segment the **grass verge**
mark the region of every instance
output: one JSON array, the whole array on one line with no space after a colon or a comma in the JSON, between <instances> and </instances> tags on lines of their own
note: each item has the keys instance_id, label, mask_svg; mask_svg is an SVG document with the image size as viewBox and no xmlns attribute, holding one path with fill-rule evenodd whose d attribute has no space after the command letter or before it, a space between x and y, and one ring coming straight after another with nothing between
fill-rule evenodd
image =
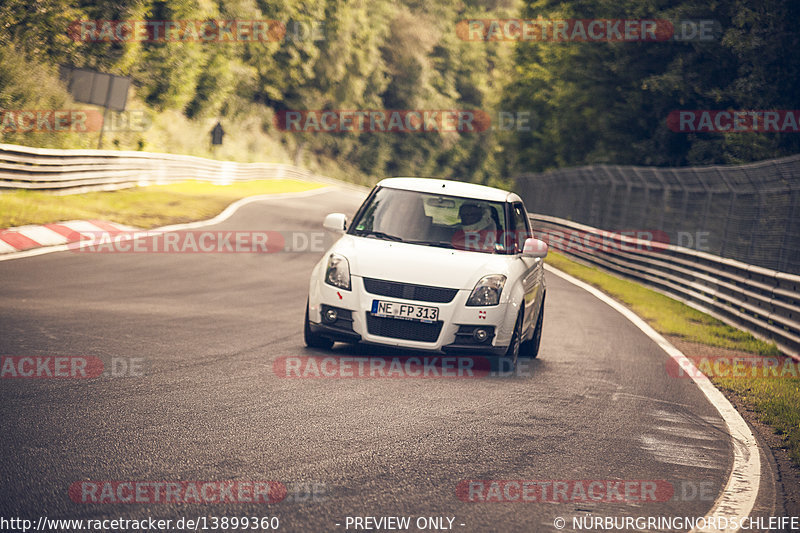
<instances>
[{"instance_id":1,"label":"grass verge","mask_svg":"<svg viewBox=\"0 0 800 533\"><path fill-rule=\"evenodd\" d=\"M165 225L208 219L218 214L234 201L249 196L262 194L298 192L320 188L323 184L288 179L275 179L234 183L229 185L217 185L205 182L191 181L110 191L102 191L60 196L38 191L13 191L0 194L0 229L29 224L42 224L77 219L85 220L98 219L149 229Z\"/></svg>"},{"instance_id":2,"label":"grass verge","mask_svg":"<svg viewBox=\"0 0 800 533\"><path fill-rule=\"evenodd\" d=\"M712 347L779 359L779 367L783 366L785 360L775 345L757 339L750 334L727 325L678 301L643 286L571 260L561 254L550 252L546 261L553 266L600 289L626 305L661 334ZM714 384L721 389L735 394L751 409L757 414L760 420L773 428L777 434L783 437L790 456L796 465L800 466L800 377L777 377L764 377L764 372L749 375L740 377L723 377L709 376Z\"/></svg>"}]
</instances>

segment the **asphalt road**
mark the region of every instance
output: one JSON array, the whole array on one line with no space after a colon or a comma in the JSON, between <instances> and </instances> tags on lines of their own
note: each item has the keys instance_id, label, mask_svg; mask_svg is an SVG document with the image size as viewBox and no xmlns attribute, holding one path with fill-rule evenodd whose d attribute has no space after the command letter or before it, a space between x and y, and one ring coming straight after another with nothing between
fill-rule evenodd
<instances>
[{"instance_id":1,"label":"asphalt road","mask_svg":"<svg viewBox=\"0 0 800 533\"><path fill-rule=\"evenodd\" d=\"M102 254L63 252L0 263L0 356L88 356L142 366L142 375L88 379L1 379L0 388L2 414L0 516L31 518L171 518L209 516L278 516L283 531L345 531L347 516L404 516L452 518L455 531L554 531L555 517L705 515L728 479L732 448L722 420L691 380L669 376L666 355L627 320L584 291L550 274L541 356L520 376L474 379L289 379L274 374L273 361L282 356L325 354L303 347L302 323L309 273L321 253L227 254ZM147 481L236 480L276 480L289 487L288 498L272 505L245 503L75 503L68 494L71 484L87 480ZM464 502L455 494L459 481L484 480L651 480L670 483L675 493L666 501L599 502L572 497L566 502ZM313 197L270 200L248 205L214 229L319 231L324 215L334 210L352 214L364 194L337 189ZM394 351L337 344L333 351L340 355L404 355Z\"/></svg>"}]
</instances>

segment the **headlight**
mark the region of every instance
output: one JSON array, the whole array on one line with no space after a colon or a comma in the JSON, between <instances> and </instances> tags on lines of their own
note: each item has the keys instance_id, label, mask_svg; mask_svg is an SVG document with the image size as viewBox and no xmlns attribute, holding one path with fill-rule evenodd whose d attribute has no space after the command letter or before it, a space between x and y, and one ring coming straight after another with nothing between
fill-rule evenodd
<instances>
[{"instance_id":1,"label":"headlight","mask_svg":"<svg viewBox=\"0 0 800 533\"><path fill-rule=\"evenodd\" d=\"M499 303L502 290L506 281L506 276L497 274L484 276L476 285L472 291L467 302L466 306L493 306Z\"/></svg>"},{"instance_id":2,"label":"headlight","mask_svg":"<svg viewBox=\"0 0 800 533\"><path fill-rule=\"evenodd\" d=\"M325 275L325 282L330 285L346 290L350 290L351 286L349 264L346 258L337 254L331 254L329 258Z\"/></svg>"}]
</instances>

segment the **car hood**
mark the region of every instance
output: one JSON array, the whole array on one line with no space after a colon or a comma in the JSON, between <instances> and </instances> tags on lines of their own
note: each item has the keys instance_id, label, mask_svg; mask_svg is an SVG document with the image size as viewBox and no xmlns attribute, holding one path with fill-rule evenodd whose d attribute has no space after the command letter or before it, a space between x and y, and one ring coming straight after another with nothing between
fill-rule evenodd
<instances>
[{"instance_id":1,"label":"car hood","mask_svg":"<svg viewBox=\"0 0 800 533\"><path fill-rule=\"evenodd\" d=\"M513 256L483 253L412 244L369 238L345 235L332 247L331 251L343 255L348 259L351 275L424 285L471 290L479 279L488 274L507 274L508 262Z\"/></svg>"}]
</instances>

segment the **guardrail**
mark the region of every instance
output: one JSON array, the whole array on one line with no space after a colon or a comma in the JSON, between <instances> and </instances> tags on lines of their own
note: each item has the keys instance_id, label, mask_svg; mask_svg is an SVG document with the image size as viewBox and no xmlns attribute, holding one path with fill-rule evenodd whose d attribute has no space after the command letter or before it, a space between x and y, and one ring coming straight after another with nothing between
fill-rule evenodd
<instances>
[{"instance_id":1,"label":"guardrail","mask_svg":"<svg viewBox=\"0 0 800 533\"><path fill-rule=\"evenodd\" d=\"M155 184L162 184L190 179L224 183L257 179L279 178L312 179L322 181L329 181L306 170L291 165L275 163L242 163L213 160L190 156L131 151L42 149L14 145L0 144L0 189L19 189L61 191L72 193L90 190L107 190Z\"/></svg>"},{"instance_id":2,"label":"guardrail","mask_svg":"<svg viewBox=\"0 0 800 533\"><path fill-rule=\"evenodd\" d=\"M671 168L610 165L605 164L559 169L540 173L520 175L516 179L516 188L530 212L559 217L600 228L628 229L639 228L667 233L673 243L770 269L800 275L800 177L800 154L792 156L740 165ZM703 248L679 240L682 236L702 234L704 238Z\"/></svg>"},{"instance_id":3,"label":"guardrail","mask_svg":"<svg viewBox=\"0 0 800 533\"><path fill-rule=\"evenodd\" d=\"M644 284L713 316L732 326L749 331L760 338L774 342L783 353L800 361L800 276L784 273L691 249L633 237L603 230L556 217L544 215L531 215L535 235L548 242L553 249L589 264Z\"/></svg>"}]
</instances>

